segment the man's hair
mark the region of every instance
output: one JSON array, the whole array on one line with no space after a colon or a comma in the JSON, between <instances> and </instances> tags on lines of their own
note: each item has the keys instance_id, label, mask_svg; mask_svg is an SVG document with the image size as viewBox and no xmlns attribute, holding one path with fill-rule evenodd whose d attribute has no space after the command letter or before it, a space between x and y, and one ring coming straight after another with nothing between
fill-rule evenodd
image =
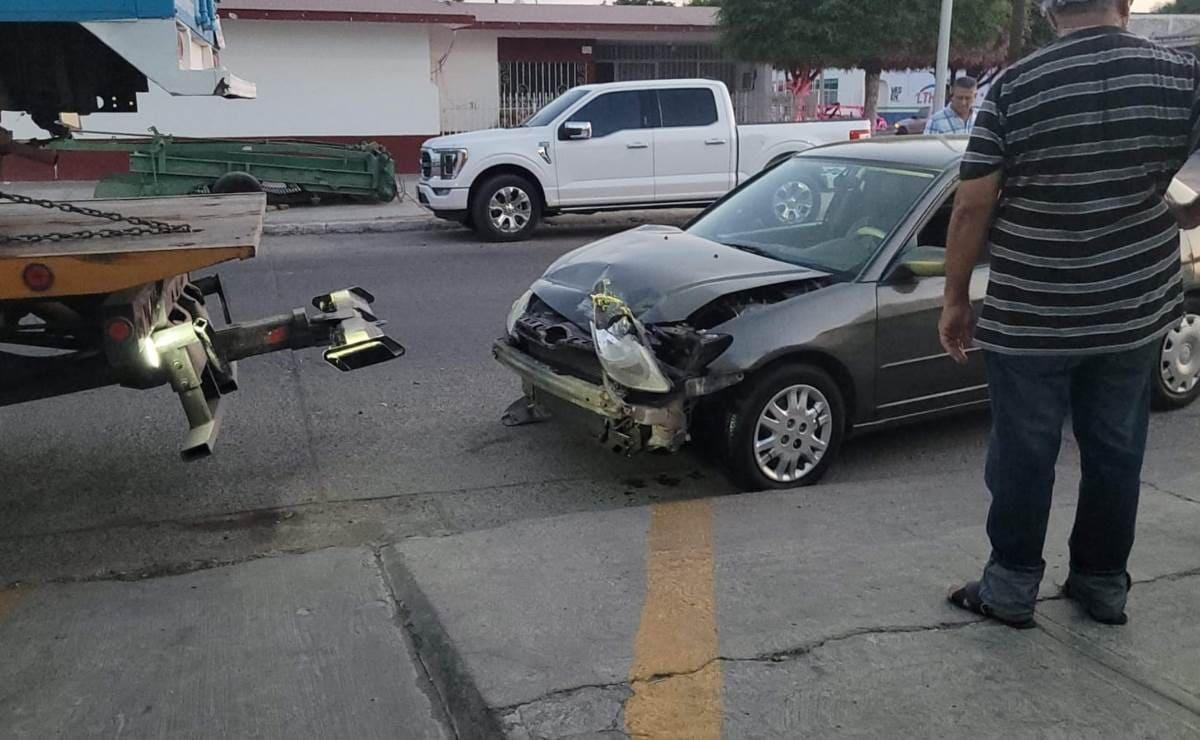
<instances>
[{"instance_id":1,"label":"man's hair","mask_svg":"<svg viewBox=\"0 0 1200 740\"><path fill-rule=\"evenodd\" d=\"M972 90L976 89L978 84L976 79L968 76L963 76L954 80L953 87L964 90Z\"/></svg>"}]
</instances>

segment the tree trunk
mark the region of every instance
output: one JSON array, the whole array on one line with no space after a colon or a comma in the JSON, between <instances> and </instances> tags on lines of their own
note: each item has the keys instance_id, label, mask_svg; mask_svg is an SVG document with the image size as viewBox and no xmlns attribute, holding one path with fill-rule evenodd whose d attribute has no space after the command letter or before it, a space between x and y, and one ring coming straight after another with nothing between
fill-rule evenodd
<instances>
[{"instance_id":1,"label":"tree trunk","mask_svg":"<svg viewBox=\"0 0 1200 740\"><path fill-rule=\"evenodd\" d=\"M871 125L873 130L877 116L880 83L882 69L877 63L865 67L864 117Z\"/></svg>"},{"instance_id":2,"label":"tree trunk","mask_svg":"<svg viewBox=\"0 0 1200 740\"><path fill-rule=\"evenodd\" d=\"M1027 23L1027 0L1012 0L1012 9L1008 34L1007 64L1011 65L1020 59L1023 55L1024 40Z\"/></svg>"}]
</instances>

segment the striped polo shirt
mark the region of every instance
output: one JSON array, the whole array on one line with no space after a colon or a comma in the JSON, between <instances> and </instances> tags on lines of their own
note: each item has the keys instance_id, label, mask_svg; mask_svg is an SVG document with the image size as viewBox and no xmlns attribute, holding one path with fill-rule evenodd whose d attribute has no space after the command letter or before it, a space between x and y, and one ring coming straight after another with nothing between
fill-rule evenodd
<instances>
[{"instance_id":1,"label":"striped polo shirt","mask_svg":"<svg viewBox=\"0 0 1200 740\"><path fill-rule=\"evenodd\" d=\"M1096 27L1070 34L1012 66L994 83L980 108L960 173L964 181L1001 171L1004 179L997 213L989 235L990 281L976 332L976 343L985 349L1005 353L1089 354L1131 349L1162 336L1180 318L1183 298L1178 226L1163 200L1168 185L1195 147L1200 108L1200 65L1196 60L1114 27Z\"/></svg>"}]
</instances>

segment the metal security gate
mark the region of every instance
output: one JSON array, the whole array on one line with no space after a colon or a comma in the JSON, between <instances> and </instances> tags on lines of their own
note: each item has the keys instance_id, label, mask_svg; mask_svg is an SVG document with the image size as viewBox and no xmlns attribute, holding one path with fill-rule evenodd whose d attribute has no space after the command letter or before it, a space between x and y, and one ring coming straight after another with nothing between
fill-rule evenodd
<instances>
[{"instance_id":1,"label":"metal security gate","mask_svg":"<svg viewBox=\"0 0 1200 740\"><path fill-rule=\"evenodd\" d=\"M587 64L582 62L501 61L499 65L499 125L503 127L517 126L546 104L570 88L587 83Z\"/></svg>"},{"instance_id":2,"label":"metal security gate","mask_svg":"<svg viewBox=\"0 0 1200 740\"><path fill-rule=\"evenodd\" d=\"M739 72L738 63L723 56L718 46L699 44L598 44L595 48L596 79L600 82L614 82L685 78L702 78L722 81L733 92L751 87Z\"/></svg>"}]
</instances>

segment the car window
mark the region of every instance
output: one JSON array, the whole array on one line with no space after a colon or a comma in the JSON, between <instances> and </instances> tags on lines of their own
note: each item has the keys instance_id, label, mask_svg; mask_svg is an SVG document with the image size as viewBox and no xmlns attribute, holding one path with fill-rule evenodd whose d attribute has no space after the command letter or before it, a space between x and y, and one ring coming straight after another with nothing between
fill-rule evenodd
<instances>
[{"instance_id":1,"label":"car window","mask_svg":"<svg viewBox=\"0 0 1200 740\"><path fill-rule=\"evenodd\" d=\"M919 230L914 240L910 241L905 250L931 247L945 249L948 243L948 234L950 221L953 210L955 192L952 190L944 199L939 207L929 219ZM985 248L981 254L978 265L988 264L989 259L989 251Z\"/></svg>"},{"instance_id":2,"label":"car window","mask_svg":"<svg viewBox=\"0 0 1200 740\"><path fill-rule=\"evenodd\" d=\"M718 121L718 113L715 98L711 89L703 88L685 88L681 89L665 89L657 91L663 127L699 127L710 126Z\"/></svg>"},{"instance_id":3,"label":"car window","mask_svg":"<svg viewBox=\"0 0 1200 740\"><path fill-rule=\"evenodd\" d=\"M568 91L553 100L523 123L523 127L538 127L550 125L557 117L587 94L588 90L576 88Z\"/></svg>"},{"instance_id":4,"label":"car window","mask_svg":"<svg viewBox=\"0 0 1200 740\"><path fill-rule=\"evenodd\" d=\"M623 130L649 128L652 124L647 106L643 106L644 94L640 91L623 91L603 94L594 99L570 117L569 122L589 122L592 127L592 138L600 138Z\"/></svg>"},{"instance_id":5,"label":"car window","mask_svg":"<svg viewBox=\"0 0 1200 740\"><path fill-rule=\"evenodd\" d=\"M802 154L754 178L692 224L688 231L696 236L779 260L848 278L855 276L878 252L936 179L937 173L901 165L826 160Z\"/></svg>"}]
</instances>

